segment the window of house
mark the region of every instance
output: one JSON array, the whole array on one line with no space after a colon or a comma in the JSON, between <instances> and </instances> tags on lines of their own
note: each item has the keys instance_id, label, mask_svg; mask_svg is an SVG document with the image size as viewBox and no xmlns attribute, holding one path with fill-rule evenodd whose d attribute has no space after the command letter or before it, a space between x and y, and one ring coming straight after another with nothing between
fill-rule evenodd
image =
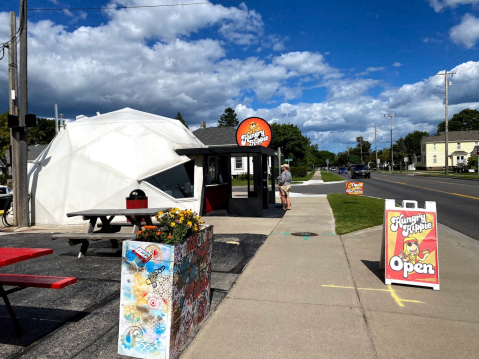
<instances>
[{"instance_id":1,"label":"window of house","mask_svg":"<svg viewBox=\"0 0 479 359\"><path fill-rule=\"evenodd\" d=\"M144 180L174 198L185 198L194 197L194 177L195 161L192 160L164 171Z\"/></svg>"},{"instance_id":2,"label":"window of house","mask_svg":"<svg viewBox=\"0 0 479 359\"><path fill-rule=\"evenodd\" d=\"M433 163L436 164L437 162L437 156L435 155L433 155Z\"/></svg>"},{"instance_id":3,"label":"window of house","mask_svg":"<svg viewBox=\"0 0 479 359\"><path fill-rule=\"evenodd\" d=\"M243 158L241 157L236 157L235 160L235 169L243 169Z\"/></svg>"},{"instance_id":4,"label":"window of house","mask_svg":"<svg viewBox=\"0 0 479 359\"><path fill-rule=\"evenodd\" d=\"M475 142L475 146L479 146L479 142Z\"/></svg>"},{"instance_id":5,"label":"window of house","mask_svg":"<svg viewBox=\"0 0 479 359\"><path fill-rule=\"evenodd\" d=\"M459 141L457 144L457 149L461 149L461 144Z\"/></svg>"},{"instance_id":6,"label":"window of house","mask_svg":"<svg viewBox=\"0 0 479 359\"><path fill-rule=\"evenodd\" d=\"M436 150L436 143L433 144L433 149Z\"/></svg>"}]
</instances>

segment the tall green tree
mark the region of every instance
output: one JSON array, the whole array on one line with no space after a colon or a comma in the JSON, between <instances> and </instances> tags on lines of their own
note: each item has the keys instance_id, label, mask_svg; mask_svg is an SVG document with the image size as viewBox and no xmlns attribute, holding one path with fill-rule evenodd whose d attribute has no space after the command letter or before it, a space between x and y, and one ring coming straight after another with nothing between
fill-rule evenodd
<instances>
[{"instance_id":1,"label":"tall green tree","mask_svg":"<svg viewBox=\"0 0 479 359\"><path fill-rule=\"evenodd\" d=\"M228 107L220 117L219 121L218 122L218 127L236 127L239 125L239 121L235 112L232 108Z\"/></svg>"},{"instance_id":2,"label":"tall green tree","mask_svg":"<svg viewBox=\"0 0 479 359\"><path fill-rule=\"evenodd\" d=\"M31 145L38 143L39 144L49 144L55 136L55 121L50 119L42 118L37 118L36 127L29 128L28 133L28 144Z\"/></svg>"},{"instance_id":3,"label":"tall green tree","mask_svg":"<svg viewBox=\"0 0 479 359\"><path fill-rule=\"evenodd\" d=\"M356 138L356 140L357 144L352 153L352 154L357 155L361 160L361 153L362 155L363 162L367 163L369 161L370 157L370 152L371 146L370 142L366 141L362 136L360 136Z\"/></svg>"},{"instance_id":4,"label":"tall green tree","mask_svg":"<svg viewBox=\"0 0 479 359\"><path fill-rule=\"evenodd\" d=\"M181 113L179 112L178 112L175 118L175 119L179 121L187 128L189 128L189 127L182 117Z\"/></svg>"},{"instance_id":5,"label":"tall green tree","mask_svg":"<svg viewBox=\"0 0 479 359\"><path fill-rule=\"evenodd\" d=\"M414 131L414 132L407 134L404 139L406 150L407 155L412 158L413 154L419 155L421 152L421 141L423 137L425 137L429 136L428 132L424 131Z\"/></svg>"},{"instance_id":6,"label":"tall green tree","mask_svg":"<svg viewBox=\"0 0 479 359\"><path fill-rule=\"evenodd\" d=\"M451 120L448 121L448 131L462 131L479 130L479 111L474 109L465 109L460 112L454 115ZM445 120L444 122L439 123L437 127L437 133L445 131Z\"/></svg>"},{"instance_id":7,"label":"tall green tree","mask_svg":"<svg viewBox=\"0 0 479 359\"><path fill-rule=\"evenodd\" d=\"M309 165L306 159L307 155L310 150L310 139L304 136L298 126L291 124L280 124L274 123L271 124L272 134L272 138L269 147L274 149L281 148L283 158L291 158L293 161L292 165Z\"/></svg>"},{"instance_id":8,"label":"tall green tree","mask_svg":"<svg viewBox=\"0 0 479 359\"><path fill-rule=\"evenodd\" d=\"M8 111L0 115L0 158L3 160L7 159L6 158L6 152L8 149L10 145L10 130L8 126L8 116L9 112Z\"/></svg>"}]
</instances>

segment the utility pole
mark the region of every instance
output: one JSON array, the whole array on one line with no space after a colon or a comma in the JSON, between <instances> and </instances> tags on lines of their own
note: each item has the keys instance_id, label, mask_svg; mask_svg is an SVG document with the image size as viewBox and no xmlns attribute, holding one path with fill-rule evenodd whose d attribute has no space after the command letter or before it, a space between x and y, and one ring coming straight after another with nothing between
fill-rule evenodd
<instances>
[{"instance_id":1,"label":"utility pole","mask_svg":"<svg viewBox=\"0 0 479 359\"><path fill-rule=\"evenodd\" d=\"M394 165L393 156L393 149L392 132L392 117L395 117L396 115L396 113L393 114L395 115L390 114L384 115L384 117L388 117L390 118L391 132L391 172L393 172L393 163Z\"/></svg>"},{"instance_id":2,"label":"utility pole","mask_svg":"<svg viewBox=\"0 0 479 359\"><path fill-rule=\"evenodd\" d=\"M361 135L360 147L361 153L361 163L365 162L363 160L362 148L362 144L363 140Z\"/></svg>"},{"instance_id":3,"label":"utility pole","mask_svg":"<svg viewBox=\"0 0 479 359\"><path fill-rule=\"evenodd\" d=\"M17 57L17 41L12 41L9 46L8 59L9 57L9 111L10 115L18 116L18 80ZM12 172L12 183L13 195L14 221L13 225L17 227L18 219L18 198L17 177L16 172L18 168L13 165L18 157L18 141L15 140L15 135L12 129L10 131L10 142L11 146L10 159L10 164ZM11 39L14 39L17 31L16 26L16 16L15 12L10 12L10 35Z\"/></svg>"},{"instance_id":4,"label":"utility pole","mask_svg":"<svg viewBox=\"0 0 479 359\"><path fill-rule=\"evenodd\" d=\"M378 168L377 153L377 136L376 138L377 132L377 127L375 124L374 128L375 134L375 146L376 162L376 169L378 172Z\"/></svg>"},{"instance_id":5,"label":"utility pole","mask_svg":"<svg viewBox=\"0 0 479 359\"><path fill-rule=\"evenodd\" d=\"M17 175L17 193L15 194L18 198L18 205L15 211L18 221L18 227L28 227L29 223L29 207L28 190L27 167L27 154L28 148L27 143L28 135L25 118L28 112L28 89L27 66L27 0L21 0L20 11L20 98L19 121L19 126L24 128L20 131L14 131L15 137L19 144L19 154L15 160L16 171Z\"/></svg>"},{"instance_id":6,"label":"utility pole","mask_svg":"<svg viewBox=\"0 0 479 359\"><path fill-rule=\"evenodd\" d=\"M448 87L453 84L448 80L447 76L450 75L452 78L454 74L455 76L456 72L449 72L445 69L444 73L439 73L435 75L440 76L444 76L445 86L445 175L447 176L449 173L449 166L448 141Z\"/></svg>"}]
</instances>

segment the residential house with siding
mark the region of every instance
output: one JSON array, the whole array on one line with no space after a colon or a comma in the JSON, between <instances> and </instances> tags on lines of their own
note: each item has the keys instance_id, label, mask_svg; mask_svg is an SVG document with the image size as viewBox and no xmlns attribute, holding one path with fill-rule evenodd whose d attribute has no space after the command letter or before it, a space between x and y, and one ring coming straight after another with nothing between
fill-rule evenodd
<instances>
[{"instance_id":1,"label":"residential house with siding","mask_svg":"<svg viewBox=\"0 0 479 359\"><path fill-rule=\"evenodd\" d=\"M479 146L479 131L448 131L448 166L451 168L455 168L459 166L466 165L469 156L476 155L476 151ZM424 137L421 141L421 156L418 156L417 161L417 167L425 168L428 170L440 170L444 168L446 164L445 155L445 132L440 132L439 135L435 136Z\"/></svg>"}]
</instances>

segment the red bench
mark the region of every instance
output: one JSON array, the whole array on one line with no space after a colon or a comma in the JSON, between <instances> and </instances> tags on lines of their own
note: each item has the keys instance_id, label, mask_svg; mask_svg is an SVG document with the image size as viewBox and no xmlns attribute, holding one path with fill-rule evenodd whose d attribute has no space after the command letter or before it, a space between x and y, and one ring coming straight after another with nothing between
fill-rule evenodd
<instances>
[{"instance_id":1,"label":"red bench","mask_svg":"<svg viewBox=\"0 0 479 359\"><path fill-rule=\"evenodd\" d=\"M73 277L62 277L48 276L28 275L6 274L0 274L0 281L2 285L20 287L24 288L29 287L43 288L60 289L77 282L77 278Z\"/></svg>"},{"instance_id":2,"label":"red bench","mask_svg":"<svg viewBox=\"0 0 479 359\"><path fill-rule=\"evenodd\" d=\"M21 329L20 325L7 296L10 294L28 287L60 289L77 282L77 278L71 277L42 276L36 275L2 274L0 274L0 297L3 298L5 304L14 324L16 333L20 333ZM0 248L0 267L9 265L15 263L53 253L52 249L18 248ZM3 286L10 286L14 288L6 290Z\"/></svg>"}]
</instances>

